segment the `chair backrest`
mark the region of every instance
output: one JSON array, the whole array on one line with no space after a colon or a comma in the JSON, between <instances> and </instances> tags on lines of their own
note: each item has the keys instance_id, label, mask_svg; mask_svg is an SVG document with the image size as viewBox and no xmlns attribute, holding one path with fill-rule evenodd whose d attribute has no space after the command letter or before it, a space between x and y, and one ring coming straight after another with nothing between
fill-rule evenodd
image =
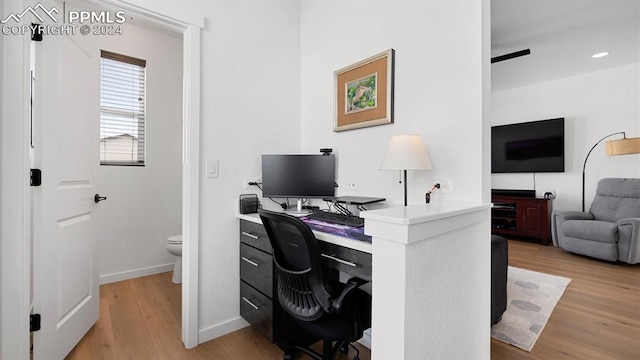
<instances>
[{"instance_id":1,"label":"chair backrest","mask_svg":"<svg viewBox=\"0 0 640 360\"><path fill-rule=\"evenodd\" d=\"M264 210L258 211L273 249L274 260L278 285L278 299L282 307L291 315L301 320L312 321L322 316L324 312L332 311L329 297L324 288L324 279L320 251L317 240L309 227L299 219L283 213Z\"/></svg>"},{"instance_id":2,"label":"chair backrest","mask_svg":"<svg viewBox=\"0 0 640 360\"><path fill-rule=\"evenodd\" d=\"M604 221L615 222L621 219L632 218L640 218L640 179L634 178L604 178L599 181L595 197L591 205L590 211L596 220Z\"/></svg>"}]
</instances>

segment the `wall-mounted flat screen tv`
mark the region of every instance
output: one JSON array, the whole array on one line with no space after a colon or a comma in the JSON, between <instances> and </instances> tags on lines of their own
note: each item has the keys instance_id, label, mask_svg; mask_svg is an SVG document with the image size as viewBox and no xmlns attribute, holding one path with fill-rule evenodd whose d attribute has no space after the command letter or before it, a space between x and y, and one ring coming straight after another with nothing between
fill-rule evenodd
<instances>
[{"instance_id":1,"label":"wall-mounted flat screen tv","mask_svg":"<svg viewBox=\"0 0 640 360\"><path fill-rule=\"evenodd\" d=\"M492 173L555 172L564 172L564 118L553 119L497 126L492 127L491 138Z\"/></svg>"}]
</instances>

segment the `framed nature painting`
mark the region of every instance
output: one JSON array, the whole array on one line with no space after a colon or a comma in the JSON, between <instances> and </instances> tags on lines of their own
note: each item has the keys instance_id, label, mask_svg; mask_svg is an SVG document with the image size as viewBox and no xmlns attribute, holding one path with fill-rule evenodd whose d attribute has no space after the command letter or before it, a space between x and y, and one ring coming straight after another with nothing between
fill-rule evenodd
<instances>
[{"instance_id":1,"label":"framed nature painting","mask_svg":"<svg viewBox=\"0 0 640 360\"><path fill-rule=\"evenodd\" d=\"M342 131L371 126L393 123L393 97L394 75L394 50L390 49L383 52L341 69L334 72L335 92L335 115L334 132Z\"/></svg>"}]
</instances>

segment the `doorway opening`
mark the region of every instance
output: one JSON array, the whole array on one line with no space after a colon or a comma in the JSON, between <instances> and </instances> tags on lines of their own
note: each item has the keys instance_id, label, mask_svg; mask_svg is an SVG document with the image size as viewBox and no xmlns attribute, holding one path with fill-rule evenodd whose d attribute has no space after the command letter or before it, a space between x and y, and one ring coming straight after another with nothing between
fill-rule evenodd
<instances>
[{"instance_id":1,"label":"doorway opening","mask_svg":"<svg viewBox=\"0 0 640 360\"><path fill-rule=\"evenodd\" d=\"M182 166L181 177L182 197L180 206L181 210L181 230L183 237L183 272L181 324L182 331L182 341L185 347L190 348L197 345L198 333L198 280L197 276L198 262L198 225L199 217L198 208L199 188L198 184L199 150L200 64L200 30L202 24L192 24L161 16L149 10L141 8L133 8L127 4L121 4L115 1L101 1L93 3L107 10L117 8L135 16L142 21L153 27L177 34L182 38L182 107L181 111L182 147ZM32 254L31 259L40 256L38 245L33 245L31 249ZM30 214L33 223L37 223L40 218L36 212ZM25 272L33 275L33 259L28 265L30 269ZM85 186L85 183L79 184L69 183L70 187ZM34 337L44 336L44 331ZM38 293L38 289L33 292Z\"/></svg>"}]
</instances>

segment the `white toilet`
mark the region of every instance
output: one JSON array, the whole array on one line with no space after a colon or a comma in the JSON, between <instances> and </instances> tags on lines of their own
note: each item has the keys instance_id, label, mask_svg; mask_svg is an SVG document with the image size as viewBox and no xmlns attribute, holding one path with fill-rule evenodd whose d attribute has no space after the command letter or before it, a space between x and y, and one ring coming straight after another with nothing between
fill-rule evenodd
<instances>
[{"instance_id":1,"label":"white toilet","mask_svg":"<svg viewBox=\"0 0 640 360\"><path fill-rule=\"evenodd\" d=\"M167 240L166 248L168 252L176 257L173 271L173 275L172 282L175 284L181 284L182 280L182 262L181 258L182 252L182 235L180 233L179 235L169 236Z\"/></svg>"}]
</instances>

